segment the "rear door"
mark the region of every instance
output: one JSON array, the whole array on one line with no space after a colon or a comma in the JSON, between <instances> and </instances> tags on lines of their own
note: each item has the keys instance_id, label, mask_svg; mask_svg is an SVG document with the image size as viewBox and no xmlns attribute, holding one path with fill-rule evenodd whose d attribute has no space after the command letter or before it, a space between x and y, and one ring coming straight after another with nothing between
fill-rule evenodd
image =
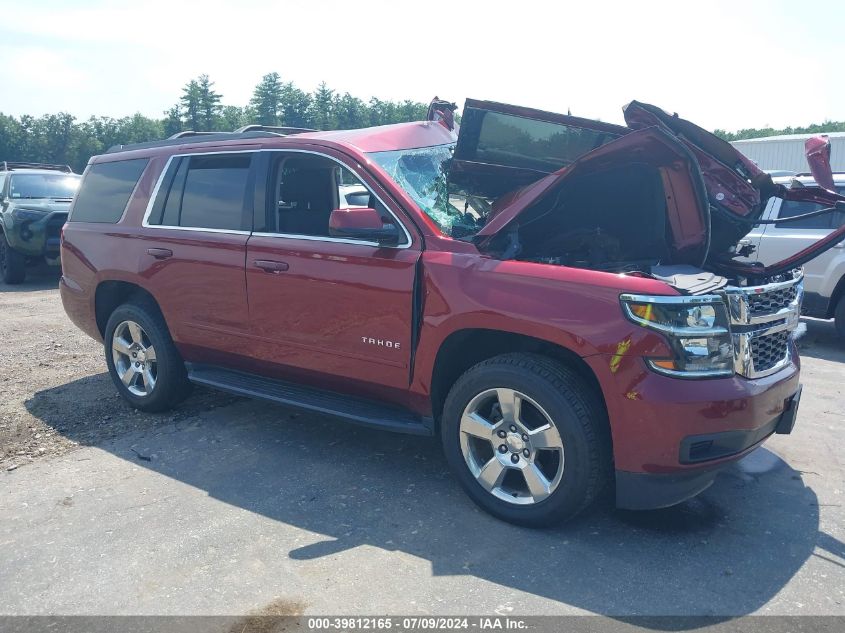
<instances>
[{"instance_id":1,"label":"rear door","mask_svg":"<svg viewBox=\"0 0 845 633\"><path fill-rule=\"evenodd\" d=\"M245 353L249 324L244 267L246 247L252 224L253 165L255 152L233 151L174 156L170 159L157 186L157 193L148 206L143 223L145 247L142 252L141 274L147 276L154 295L158 298L177 344L189 360L222 364Z\"/></svg>"},{"instance_id":2,"label":"rear door","mask_svg":"<svg viewBox=\"0 0 845 633\"><path fill-rule=\"evenodd\" d=\"M374 396L382 395L383 387L403 395L408 388L412 345L414 292L420 245L399 219L399 212L375 180L352 163L344 163L342 155L290 150L261 153L267 167L261 180L266 201L264 217L256 217L256 230L248 242L246 266L251 332L257 344L254 354L281 377L338 391L354 391ZM331 237L328 224L331 211L339 205L342 194L353 187L370 191L365 204L377 209L404 229L400 245L388 247L369 242ZM359 196L353 202L360 204L365 201Z\"/></svg>"}]
</instances>

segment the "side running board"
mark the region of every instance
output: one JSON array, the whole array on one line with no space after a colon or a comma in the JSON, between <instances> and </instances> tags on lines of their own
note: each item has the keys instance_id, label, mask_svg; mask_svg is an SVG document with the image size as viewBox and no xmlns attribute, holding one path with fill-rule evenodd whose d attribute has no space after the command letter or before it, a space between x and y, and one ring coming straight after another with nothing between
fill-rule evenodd
<instances>
[{"instance_id":1,"label":"side running board","mask_svg":"<svg viewBox=\"0 0 845 633\"><path fill-rule=\"evenodd\" d=\"M187 363L188 378L193 383L252 398L261 399L346 419L355 423L378 429L417 435L433 435L433 421L429 418L419 416L405 409L385 404L279 380L208 365Z\"/></svg>"}]
</instances>

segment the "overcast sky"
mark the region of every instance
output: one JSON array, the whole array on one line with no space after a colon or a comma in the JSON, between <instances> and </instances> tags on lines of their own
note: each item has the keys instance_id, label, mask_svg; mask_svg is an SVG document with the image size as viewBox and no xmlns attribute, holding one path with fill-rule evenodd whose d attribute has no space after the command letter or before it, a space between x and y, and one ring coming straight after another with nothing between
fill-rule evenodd
<instances>
[{"instance_id":1,"label":"overcast sky","mask_svg":"<svg viewBox=\"0 0 845 633\"><path fill-rule=\"evenodd\" d=\"M779 127L845 119L845 84L839 70L845 57L845 2L745 1L640 1L533 2L529 0L472 2L371 1L165 0L110 2L94 0L0 0L0 112L15 115L67 111L81 118L96 115L123 116L137 112L156 117L178 100L183 83L204 72L210 75L225 104L245 105L261 75L273 71L309 92L324 80L334 89L358 96L427 101L436 94L462 104L466 97L489 99L620 122L622 105L633 99L654 103L709 128Z\"/></svg>"}]
</instances>

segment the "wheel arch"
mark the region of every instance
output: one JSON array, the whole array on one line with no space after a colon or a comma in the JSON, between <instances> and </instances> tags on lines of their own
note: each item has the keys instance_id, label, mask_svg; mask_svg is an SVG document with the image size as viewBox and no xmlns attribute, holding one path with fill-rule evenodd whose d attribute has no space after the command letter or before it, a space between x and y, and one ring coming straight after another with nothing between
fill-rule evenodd
<instances>
[{"instance_id":1,"label":"wheel arch","mask_svg":"<svg viewBox=\"0 0 845 633\"><path fill-rule=\"evenodd\" d=\"M557 343L523 334L505 331L479 328L469 328L455 331L447 336L438 349L433 366L430 397L433 415L438 429L441 414L446 397L451 387L464 372L478 363L499 355L518 352L538 354L552 359L576 373L590 388L603 410L607 420L607 407L600 382L590 366L575 352Z\"/></svg>"},{"instance_id":2,"label":"wheel arch","mask_svg":"<svg viewBox=\"0 0 845 633\"><path fill-rule=\"evenodd\" d=\"M147 290L133 282L121 280L103 280L97 284L94 295L94 308L96 324L101 337L105 337L105 328L110 316L117 307L132 300L141 302L152 307L162 316L162 311L155 297Z\"/></svg>"},{"instance_id":3,"label":"wheel arch","mask_svg":"<svg viewBox=\"0 0 845 633\"><path fill-rule=\"evenodd\" d=\"M845 294L845 274L843 274L835 286L828 304L826 318L833 318L835 314L836 308L840 300Z\"/></svg>"}]
</instances>

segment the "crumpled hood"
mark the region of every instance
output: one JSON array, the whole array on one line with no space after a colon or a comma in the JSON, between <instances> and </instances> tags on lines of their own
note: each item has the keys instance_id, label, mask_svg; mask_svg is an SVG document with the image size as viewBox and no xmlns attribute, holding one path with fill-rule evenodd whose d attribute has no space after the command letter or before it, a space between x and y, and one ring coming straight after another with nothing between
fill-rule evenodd
<instances>
[{"instance_id":1,"label":"crumpled hood","mask_svg":"<svg viewBox=\"0 0 845 633\"><path fill-rule=\"evenodd\" d=\"M698 162L707 192L708 202L711 208L711 253L723 253L735 246L753 227L753 223L760 219L768 200L778 189L769 176L726 141L675 114L670 114L652 105L633 101L623 108L626 123L633 130L656 126L668 130L688 147Z\"/></svg>"},{"instance_id":2,"label":"crumpled hood","mask_svg":"<svg viewBox=\"0 0 845 633\"><path fill-rule=\"evenodd\" d=\"M641 156L652 156L655 147L669 148L678 153L687 173L685 203L669 213L674 229L670 249L683 255L677 262L701 265L708 261L725 270L731 269L749 271L748 265L733 261L737 244L759 221L771 196L792 200L807 200L831 206L845 202L845 197L820 187L788 188L774 183L770 177L729 143L698 126L652 105L633 101L623 108L626 127L499 103L468 100L464 117L469 123L466 134L462 126L449 178L487 187L486 195L496 198L493 214L476 236L475 243L482 247L513 226L519 216L570 177L632 149L641 151ZM781 271L784 267L802 265L845 237L844 228L784 261L765 268L755 267L754 272ZM510 135L500 132L506 127L498 122L498 129L479 123L487 113L512 120ZM571 145L554 145L555 127L572 136L572 130L579 131L574 152ZM494 190L504 182L516 183L508 194ZM634 136L643 141L637 149Z\"/></svg>"}]
</instances>

